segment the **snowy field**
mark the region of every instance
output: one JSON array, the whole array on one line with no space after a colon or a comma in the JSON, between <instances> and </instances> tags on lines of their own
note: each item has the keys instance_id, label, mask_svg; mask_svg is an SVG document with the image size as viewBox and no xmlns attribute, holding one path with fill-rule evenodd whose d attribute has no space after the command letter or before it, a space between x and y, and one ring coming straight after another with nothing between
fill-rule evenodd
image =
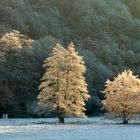
<instances>
[{"instance_id":1,"label":"snowy field","mask_svg":"<svg viewBox=\"0 0 140 140\"><path fill-rule=\"evenodd\" d=\"M0 140L140 140L140 122L135 123L131 123L127 125L118 124L120 123L113 120L109 120L105 118L101 117L97 118L96 116L95 118L75 119L66 119L66 124L62 125L58 124L58 123L57 119L14 119L0 120Z\"/></svg>"}]
</instances>

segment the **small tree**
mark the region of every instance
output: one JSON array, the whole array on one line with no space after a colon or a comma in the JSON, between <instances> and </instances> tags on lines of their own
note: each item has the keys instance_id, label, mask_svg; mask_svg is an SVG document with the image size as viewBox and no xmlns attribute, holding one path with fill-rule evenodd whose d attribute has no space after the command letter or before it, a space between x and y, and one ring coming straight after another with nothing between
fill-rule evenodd
<instances>
[{"instance_id":1,"label":"small tree","mask_svg":"<svg viewBox=\"0 0 140 140\"><path fill-rule=\"evenodd\" d=\"M87 90L87 86L83 74L84 74L86 69L84 65L84 62L82 57L78 55L74 48L74 45L71 43L68 47L68 49L64 49L60 44L57 44L54 48L52 53L50 57L46 59L44 63L44 67L46 70L45 74L43 75L42 82L39 88L40 89L40 93L38 97L40 105L51 111L55 110L57 112L60 123L64 123L64 117L71 116L75 116L79 117L84 116L85 107L85 101L87 101L89 97Z\"/></svg>"},{"instance_id":2,"label":"small tree","mask_svg":"<svg viewBox=\"0 0 140 140\"><path fill-rule=\"evenodd\" d=\"M123 123L126 124L127 124L129 120L130 120L133 115L140 112L140 79L138 79L136 75L135 77L132 73L132 71L128 70L129 71L125 71L118 75L113 81L107 80L106 84L105 85L105 89L103 93L104 93L106 98L103 102L104 105L108 111L108 113L115 116L119 116L123 117Z\"/></svg>"}]
</instances>

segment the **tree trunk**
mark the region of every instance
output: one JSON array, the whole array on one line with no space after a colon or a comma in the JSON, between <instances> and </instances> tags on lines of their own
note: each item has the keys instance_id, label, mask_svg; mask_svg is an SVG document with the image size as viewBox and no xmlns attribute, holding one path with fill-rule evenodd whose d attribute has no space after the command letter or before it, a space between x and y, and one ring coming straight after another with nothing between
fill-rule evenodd
<instances>
[{"instance_id":1,"label":"tree trunk","mask_svg":"<svg viewBox=\"0 0 140 140\"><path fill-rule=\"evenodd\" d=\"M58 119L59 117L59 122L62 123L64 123L64 117L60 117L59 115Z\"/></svg>"},{"instance_id":2,"label":"tree trunk","mask_svg":"<svg viewBox=\"0 0 140 140\"><path fill-rule=\"evenodd\" d=\"M59 123L64 123L64 117L62 112L58 107L58 113Z\"/></svg>"},{"instance_id":3,"label":"tree trunk","mask_svg":"<svg viewBox=\"0 0 140 140\"><path fill-rule=\"evenodd\" d=\"M123 118L123 124L128 124L128 120L125 115Z\"/></svg>"}]
</instances>

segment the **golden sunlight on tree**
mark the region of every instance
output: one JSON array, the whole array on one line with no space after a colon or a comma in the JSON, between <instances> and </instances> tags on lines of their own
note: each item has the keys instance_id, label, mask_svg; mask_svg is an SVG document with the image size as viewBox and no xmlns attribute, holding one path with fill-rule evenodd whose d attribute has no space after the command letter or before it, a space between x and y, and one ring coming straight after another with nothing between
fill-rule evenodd
<instances>
[{"instance_id":1,"label":"golden sunlight on tree","mask_svg":"<svg viewBox=\"0 0 140 140\"><path fill-rule=\"evenodd\" d=\"M15 108L21 110L23 109L21 108L26 108L26 104L29 104L27 103L32 101L30 100L36 99L35 92L36 94L35 90L37 90L38 86L37 82L39 78L38 74L37 76L38 71L37 60L32 46L33 42L33 40L22 34L19 31L15 30L9 30L11 31L1 34L0 41L0 108L1 106L5 109ZM15 114L17 118L19 114ZM22 107L19 106L21 105Z\"/></svg>"},{"instance_id":2,"label":"golden sunlight on tree","mask_svg":"<svg viewBox=\"0 0 140 140\"><path fill-rule=\"evenodd\" d=\"M12 49L19 49L29 46L27 47L32 47L33 41L32 39L27 39L27 37L23 35L18 31L16 30L11 31L13 32L9 32L7 33L2 37L0 41L2 42L0 43L2 43L6 46Z\"/></svg>"},{"instance_id":3,"label":"golden sunlight on tree","mask_svg":"<svg viewBox=\"0 0 140 140\"><path fill-rule=\"evenodd\" d=\"M132 74L132 71L128 70L129 71L125 71L118 75L113 81L107 80L105 86L105 90L102 92L104 93L106 98L103 102L104 105L108 111L109 114L115 116L121 116L123 119L123 123L126 124L127 124L130 119L131 119L133 115L139 113L140 111L140 79Z\"/></svg>"},{"instance_id":4,"label":"golden sunlight on tree","mask_svg":"<svg viewBox=\"0 0 140 140\"><path fill-rule=\"evenodd\" d=\"M77 51L76 53L73 43L71 43L66 50L62 45L58 44L55 46L50 57L47 58L44 63L44 67L46 70L45 74L43 76L41 85L39 86L40 92L39 96L38 97L39 101L39 105L42 106L48 110L57 112L60 123L64 123L64 118L72 116L77 117L81 117L85 116L85 110L86 112L85 105L85 101L87 101L89 97L87 89L87 85L85 81L85 77L83 76L86 70L86 69L84 65L83 57L79 56Z\"/></svg>"}]
</instances>

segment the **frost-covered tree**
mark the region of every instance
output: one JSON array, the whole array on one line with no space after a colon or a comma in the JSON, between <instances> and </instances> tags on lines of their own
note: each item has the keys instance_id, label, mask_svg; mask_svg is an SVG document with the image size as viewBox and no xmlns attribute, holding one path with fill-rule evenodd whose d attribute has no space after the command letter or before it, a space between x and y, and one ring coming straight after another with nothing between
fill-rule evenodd
<instances>
[{"instance_id":1,"label":"frost-covered tree","mask_svg":"<svg viewBox=\"0 0 140 140\"><path fill-rule=\"evenodd\" d=\"M52 111L57 110L59 116L58 116L61 120L60 113L61 109L59 104L61 104L62 100L62 96L63 90L60 90L64 84L62 80L63 74L62 68L63 68L64 61L65 57L64 54L66 54L66 51L61 45L57 44L54 48L52 52L51 56L46 59L43 66L46 70L45 74L43 75L42 82L39 88L40 89L40 93L38 97L39 101L39 104L47 109Z\"/></svg>"},{"instance_id":2,"label":"frost-covered tree","mask_svg":"<svg viewBox=\"0 0 140 140\"><path fill-rule=\"evenodd\" d=\"M37 60L33 51L32 43L33 45L33 40L22 34L17 30L13 30L6 33L2 34L2 37L0 37L0 90L0 97L2 102L0 102L0 108L4 110L8 109L8 112L12 107L15 108L25 109L26 103L30 101L35 100L37 95L38 89L38 85L40 76L38 73L38 65ZM8 108L3 108L3 103ZM10 98L12 98L13 96L14 100ZM12 106L11 104L12 101Z\"/></svg>"},{"instance_id":3,"label":"frost-covered tree","mask_svg":"<svg viewBox=\"0 0 140 140\"><path fill-rule=\"evenodd\" d=\"M39 86L40 92L39 97L38 95L39 103L39 104L48 110L57 112L60 123L64 123L64 118L69 116L82 117L85 115L85 110L86 112L85 105L85 101L87 101L89 97L87 89L87 85L85 81L85 79L83 75L85 73L86 69L84 65L84 62L82 57L78 55L78 52L76 52L73 44L71 43L68 47L68 49L64 49L64 47L59 44L56 45L53 50L51 56L46 59L44 63L44 67L46 70L45 74L43 76L41 85Z\"/></svg>"},{"instance_id":4,"label":"frost-covered tree","mask_svg":"<svg viewBox=\"0 0 140 140\"><path fill-rule=\"evenodd\" d=\"M109 114L112 115L117 116L121 116L123 119L123 123L126 124L131 119L133 115L139 113L140 111L140 79L136 76L133 75L132 71L128 70L129 71L125 71L120 74L112 81L108 80L106 81L104 93L106 98L103 102L104 105L108 111Z\"/></svg>"},{"instance_id":5,"label":"frost-covered tree","mask_svg":"<svg viewBox=\"0 0 140 140\"><path fill-rule=\"evenodd\" d=\"M84 65L83 57L79 56L75 49L74 44L72 43L70 43L68 47L67 53L66 55L66 59L65 63L66 63L65 69L65 73L63 79L64 77L65 83L65 92L66 96L65 101L67 105L65 109L65 112L68 112L68 114L73 116L80 117L85 115L84 111L86 111L85 106L85 101L87 101L90 96L88 95L87 86L85 79L84 75L83 77L84 72L85 74L86 68Z\"/></svg>"}]
</instances>

